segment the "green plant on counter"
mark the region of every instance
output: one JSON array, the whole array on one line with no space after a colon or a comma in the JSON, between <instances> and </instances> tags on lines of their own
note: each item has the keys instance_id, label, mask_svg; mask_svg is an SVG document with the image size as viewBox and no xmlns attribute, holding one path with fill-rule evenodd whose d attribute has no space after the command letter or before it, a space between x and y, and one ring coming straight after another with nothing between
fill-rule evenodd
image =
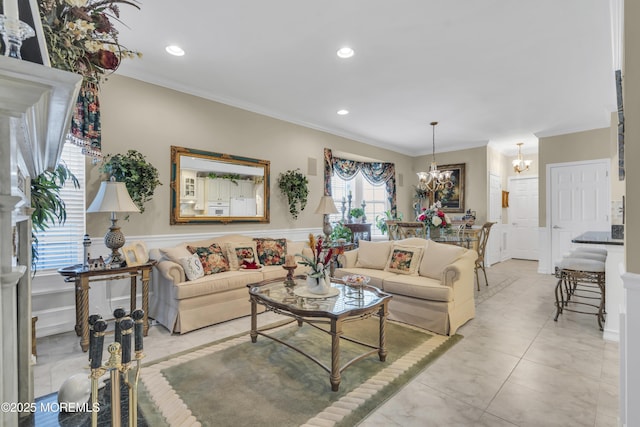
<instances>
[{"instance_id":1,"label":"green plant on counter","mask_svg":"<svg viewBox=\"0 0 640 427\"><path fill-rule=\"evenodd\" d=\"M157 169L150 163L146 160L145 156L135 150L128 150L126 154L121 154L107 155L103 163L100 168L101 172L107 173L109 177L113 176L119 182L124 182L130 195L136 206L140 209L140 213L145 212L144 204L152 199L156 187L163 184L159 180L159 174Z\"/></svg>"},{"instance_id":2,"label":"green plant on counter","mask_svg":"<svg viewBox=\"0 0 640 427\"><path fill-rule=\"evenodd\" d=\"M308 193L308 181L305 175L301 173L300 169L289 170L284 173L280 173L278 179L278 185L281 191L287 198L290 213L296 220L299 214L299 213L305 209L307 203Z\"/></svg>"},{"instance_id":3,"label":"green plant on counter","mask_svg":"<svg viewBox=\"0 0 640 427\"><path fill-rule=\"evenodd\" d=\"M230 174L224 174L220 175L213 172L211 172L206 176L210 179L226 179L230 181L235 185L239 185L237 181L241 179L241 176L238 174L228 173Z\"/></svg>"},{"instance_id":4,"label":"green plant on counter","mask_svg":"<svg viewBox=\"0 0 640 427\"><path fill-rule=\"evenodd\" d=\"M348 227L347 228L341 220L334 225L332 232L329 237L332 242L336 242L339 239L343 239L346 241L351 241L352 231Z\"/></svg>"},{"instance_id":5,"label":"green plant on counter","mask_svg":"<svg viewBox=\"0 0 640 427\"><path fill-rule=\"evenodd\" d=\"M395 220L402 221L404 215L401 213L394 215L392 214L391 210L387 210L384 217L380 216L376 216L376 227L380 230L382 234L386 234L388 231L388 227L386 221L389 220Z\"/></svg>"}]
</instances>

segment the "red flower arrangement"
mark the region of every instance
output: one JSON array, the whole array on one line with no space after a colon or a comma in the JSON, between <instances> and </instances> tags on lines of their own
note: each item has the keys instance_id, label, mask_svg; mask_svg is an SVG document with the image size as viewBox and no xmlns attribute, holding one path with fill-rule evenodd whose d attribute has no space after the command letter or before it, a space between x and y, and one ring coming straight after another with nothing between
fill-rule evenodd
<instances>
[{"instance_id":1,"label":"red flower arrangement","mask_svg":"<svg viewBox=\"0 0 640 427\"><path fill-rule=\"evenodd\" d=\"M323 240L322 236L317 236L317 237L310 233L309 236L309 245L313 254L312 258L302 254L298 254L303 260L298 263L310 267L312 271L309 275L311 277L317 278L326 276L326 269L330 261L333 254L332 248L325 248L323 245Z\"/></svg>"},{"instance_id":2,"label":"red flower arrangement","mask_svg":"<svg viewBox=\"0 0 640 427\"><path fill-rule=\"evenodd\" d=\"M432 205L429 209L425 208L422 208L422 213L415 219L420 222L424 222L428 227L433 228L447 228L451 227L451 221L449 217L441 210L441 203L438 201Z\"/></svg>"}]
</instances>

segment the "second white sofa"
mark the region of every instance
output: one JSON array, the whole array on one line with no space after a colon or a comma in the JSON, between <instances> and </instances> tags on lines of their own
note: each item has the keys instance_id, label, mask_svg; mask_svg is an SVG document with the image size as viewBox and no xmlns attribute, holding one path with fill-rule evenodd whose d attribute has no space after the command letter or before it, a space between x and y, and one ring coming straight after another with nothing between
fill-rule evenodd
<instances>
[{"instance_id":1,"label":"second white sofa","mask_svg":"<svg viewBox=\"0 0 640 427\"><path fill-rule=\"evenodd\" d=\"M362 274L371 278L369 285L377 287L394 296L389 305L389 318L421 327L439 334L450 335L454 334L460 326L475 316L474 281L474 266L477 255L475 251L452 245L443 244L420 238L410 238L405 240L377 242L360 241L359 248L344 254L342 267L335 270L335 276L340 278L350 274Z\"/></svg>"}]
</instances>

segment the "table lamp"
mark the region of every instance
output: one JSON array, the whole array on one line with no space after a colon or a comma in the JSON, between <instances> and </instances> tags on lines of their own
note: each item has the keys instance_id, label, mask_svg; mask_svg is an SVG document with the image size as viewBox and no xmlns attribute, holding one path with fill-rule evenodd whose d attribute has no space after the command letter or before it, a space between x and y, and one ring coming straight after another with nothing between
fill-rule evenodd
<instances>
[{"instance_id":1,"label":"table lamp","mask_svg":"<svg viewBox=\"0 0 640 427\"><path fill-rule=\"evenodd\" d=\"M105 236L104 241L106 247L112 250L111 258L107 262L112 265L121 265L124 261L118 250L125 244L125 238L117 223L116 212L140 212L128 193L126 186L124 182L116 182L113 176L110 181L103 181L95 198L87 210L88 213L99 212L111 212L111 226Z\"/></svg>"},{"instance_id":2,"label":"table lamp","mask_svg":"<svg viewBox=\"0 0 640 427\"><path fill-rule=\"evenodd\" d=\"M337 214L338 212L333 199L331 196L326 195L321 197L320 202L315 212L317 214L324 214L323 223L323 231L327 239L332 232L332 227L329 220L329 214Z\"/></svg>"}]
</instances>

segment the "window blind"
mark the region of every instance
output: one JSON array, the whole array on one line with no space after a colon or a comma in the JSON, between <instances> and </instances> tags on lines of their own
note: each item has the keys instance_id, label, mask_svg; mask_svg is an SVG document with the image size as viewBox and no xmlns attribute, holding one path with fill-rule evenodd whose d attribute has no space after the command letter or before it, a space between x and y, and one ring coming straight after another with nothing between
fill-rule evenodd
<instances>
[{"instance_id":1,"label":"window blind","mask_svg":"<svg viewBox=\"0 0 640 427\"><path fill-rule=\"evenodd\" d=\"M71 265L82 263L83 251L82 243L85 232L85 156L82 152L82 148L67 142L63 148L61 159L78 179L80 185L77 190L69 179L60 191L60 195L66 206L67 219L63 225L51 224L47 230L34 232L38 240L38 259L36 265L37 270L55 269Z\"/></svg>"}]
</instances>

